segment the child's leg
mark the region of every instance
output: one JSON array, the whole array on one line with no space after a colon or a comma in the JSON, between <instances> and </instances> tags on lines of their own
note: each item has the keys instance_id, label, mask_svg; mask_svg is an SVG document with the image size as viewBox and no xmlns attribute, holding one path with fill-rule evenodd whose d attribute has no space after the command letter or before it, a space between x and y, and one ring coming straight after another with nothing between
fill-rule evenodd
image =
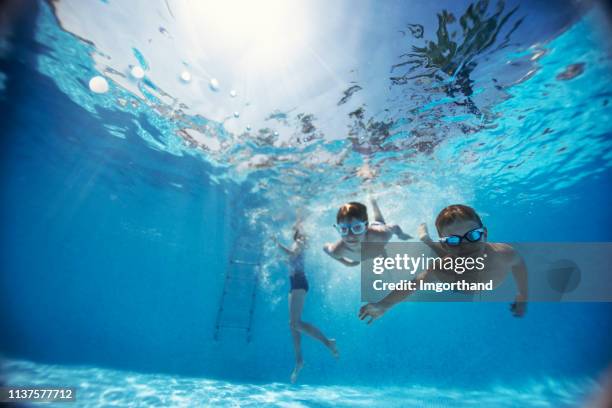
<instances>
[{"instance_id":1,"label":"child's leg","mask_svg":"<svg viewBox=\"0 0 612 408\"><path fill-rule=\"evenodd\" d=\"M308 334L314 338L322 342L331 352L333 356L337 358L339 355L336 345L336 339L329 339L325 337L321 330L314 326L309 323L301 321L302 331Z\"/></svg>"},{"instance_id":2,"label":"child's leg","mask_svg":"<svg viewBox=\"0 0 612 408\"><path fill-rule=\"evenodd\" d=\"M370 202L371 206L374 216L374 220L377 222L381 223L385 223L384 217L383 217L381 212L375 199L374 198L370 198Z\"/></svg>"},{"instance_id":3,"label":"child's leg","mask_svg":"<svg viewBox=\"0 0 612 408\"><path fill-rule=\"evenodd\" d=\"M380 210L376 201L374 198L370 198L370 202L375 221L380 223L385 224L385 221ZM410 234L405 233L398 225L394 224L388 226L391 230L393 234L395 234L398 238L403 240L407 240L412 238Z\"/></svg>"},{"instance_id":4,"label":"child's leg","mask_svg":"<svg viewBox=\"0 0 612 408\"><path fill-rule=\"evenodd\" d=\"M296 361L295 366L292 372L291 377L291 382L294 383L296 382L298 375L301 370L303 366L303 360L301 348L301 335L299 331L292 329L291 331L293 339L294 348Z\"/></svg>"},{"instance_id":5,"label":"child's leg","mask_svg":"<svg viewBox=\"0 0 612 408\"><path fill-rule=\"evenodd\" d=\"M403 231L399 225L394 225L396 224L390 226L390 227L394 235L395 234L399 239L406 240L410 239L413 237L412 236L404 232Z\"/></svg>"},{"instance_id":6,"label":"child's leg","mask_svg":"<svg viewBox=\"0 0 612 408\"><path fill-rule=\"evenodd\" d=\"M303 332L318 340L331 350L334 355L337 355L335 340L327 338L320 329L311 324L301 320L301 316L306 295L306 291L300 289L291 291L292 306L291 313L291 328L300 332Z\"/></svg>"},{"instance_id":7,"label":"child's leg","mask_svg":"<svg viewBox=\"0 0 612 408\"><path fill-rule=\"evenodd\" d=\"M296 363L302 362L301 337L299 325L303 308L305 290L292 290L289 295L290 330L291 330L294 342L294 347L296 359Z\"/></svg>"},{"instance_id":8,"label":"child's leg","mask_svg":"<svg viewBox=\"0 0 612 408\"><path fill-rule=\"evenodd\" d=\"M299 292L306 293L302 290L292 290L289 295L289 303L290 327L292 336L296 363L293 371L291 375L291 382L295 383L298 375L303 366L303 359L301 345L301 333L296 327L296 318L299 320L303 307L304 297L299 295Z\"/></svg>"},{"instance_id":9,"label":"child's leg","mask_svg":"<svg viewBox=\"0 0 612 408\"><path fill-rule=\"evenodd\" d=\"M333 341L327 338L322 332L322 331L315 326L307 322L301 321L300 324L300 330L323 343L325 346L330 347Z\"/></svg>"}]
</instances>

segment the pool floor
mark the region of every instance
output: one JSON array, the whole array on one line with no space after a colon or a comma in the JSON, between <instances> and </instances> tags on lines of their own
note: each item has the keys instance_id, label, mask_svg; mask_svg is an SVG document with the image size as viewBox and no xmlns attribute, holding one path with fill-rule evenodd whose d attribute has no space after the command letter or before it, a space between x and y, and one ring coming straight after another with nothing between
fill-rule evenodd
<instances>
[{"instance_id":1,"label":"pool floor","mask_svg":"<svg viewBox=\"0 0 612 408\"><path fill-rule=\"evenodd\" d=\"M218 406L239 407L474 407L570 407L581 406L588 396L597 391L598 385L593 379L572 380L562 380L550 378L529 381L519 388L496 386L485 389L444 389L417 385L372 387L339 385L293 385L285 383L254 384L229 382L216 379L180 377L164 374L147 374L94 367L50 365L20 360L4 360L2 371L7 385L19 386L48 385L76 387L76 404L69 406L88 407L106 407L111 406L134 407L162 406L169 407ZM66 403L49 403L44 406L66 407Z\"/></svg>"}]
</instances>

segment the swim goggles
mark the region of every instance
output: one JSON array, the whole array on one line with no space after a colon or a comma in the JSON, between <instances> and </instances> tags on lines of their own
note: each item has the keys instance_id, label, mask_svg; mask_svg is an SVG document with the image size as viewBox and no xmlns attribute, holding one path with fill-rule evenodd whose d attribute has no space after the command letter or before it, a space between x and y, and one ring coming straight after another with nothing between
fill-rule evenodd
<instances>
[{"instance_id":1,"label":"swim goggles","mask_svg":"<svg viewBox=\"0 0 612 408\"><path fill-rule=\"evenodd\" d=\"M477 242L481 240L484 233L484 227L480 227L469 231L462 236L456 235L452 235L445 237L440 238L440 243L445 243L450 246L459 246L464 239L470 242Z\"/></svg>"},{"instance_id":2,"label":"swim goggles","mask_svg":"<svg viewBox=\"0 0 612 408\"><path fill-rule=\"evenodd\" d=\"M367 221L360 221L358 222L354 222L350 224L343 223L339 224L334 224L334 226L337 230L341 236L347 236L351 231L355 235L360 235L366 232L368 223Z\"/></svg>"}]
</instances>

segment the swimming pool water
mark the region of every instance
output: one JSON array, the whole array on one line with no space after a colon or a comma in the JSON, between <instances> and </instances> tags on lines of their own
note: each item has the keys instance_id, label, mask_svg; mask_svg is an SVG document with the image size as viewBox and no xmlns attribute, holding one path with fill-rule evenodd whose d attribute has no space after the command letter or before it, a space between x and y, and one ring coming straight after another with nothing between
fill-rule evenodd
<instances>
[{"instance_id":1,"label":"swimming pool water","mask_svg":"<svg viewBox=\"0 0 612 408\"><path fill-rule=\"evenodd\" d=\"M597 5L580 11L568 3L554 7L544 2L465 3L360 5L312 3L303 15L304 21L318 21L318 31L307 28L309 47L297 40L284 61L238 54L250 46L235 37L216 38L199 20L224 13L171 1L135 2L31 2L12 34L0 45L0 98L2 151L0 346L5 382L12 384L68 384L78 387L79 406L210 406L578 406L601 388L597 382L611 360L612 305L608 304L531 304L524 319L513 319L506 304L458 304L412 303L401 305L370 327L358 320L360 271L337 265L319 249L338 237L332 226L338 205L375 194L385 217L412 233L421 222L431 223L443 206L460 202L474 206L482 215L493 241L580 242L611 241L611 67L605 13ZM287 384L293 361L288 324L286 267L269 237L277 233L287 243L297 207L302 208L310 241L305 264L311 287L303 316L339 342L340 358L337 362L318 343L303 340L306 363L298 385ZM214 330L228 259L259 257L263 263L257 290L251 342L241 330L223 330L215 341ZM108 93L91 93L88 80L99 74L108 79ZM133 65L145 70L142 81L129 76ZM219 24L235 26L239 19Z\"/></svg>"}]
</instances>

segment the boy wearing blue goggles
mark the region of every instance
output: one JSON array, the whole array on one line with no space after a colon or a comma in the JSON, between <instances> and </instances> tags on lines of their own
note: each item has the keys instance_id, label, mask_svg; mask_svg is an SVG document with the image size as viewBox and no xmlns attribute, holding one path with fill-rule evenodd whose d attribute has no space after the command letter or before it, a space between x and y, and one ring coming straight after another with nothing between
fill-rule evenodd
<instances>
[{"instance_id":1,"label":"boy wearing blue goggles","mask_svg":"<svg viewBox=\"0 0 612 408\"><path fill-rule=\"evenodd\" d=\"M334 226L341 236L344 237L348 236L350 232L354 235L360 235L366 232L368 224L368 221L354 221L351 223L344 223L334 224Z\"/></svg>"},{"instance_id":2,"label":"boy wearing blue goggles","mask_svg":"<svg viewBox=\"0 0 612 408\"><path fill-rule=\"evenodd\" d=\"M487 231L475 210L465 205L451 205L441 211L436 220L436 225L440 238L438 243L433 241L430 237L425 223L421 224L418 231L418 237L435 251L439 257L486 257L485 267L476 278L482 282L492 280L495 287L502 283L509 271L512 271L518 290L515 300L511 305L510 310L514 317L522 317L526 311L528 283L527 278L527 268L522 258L510 245L499 243L486 243ZM401 302L413 292L409 290L397 290L392 292L379 302L365 304L360 310L359 315L361 320L368 319L368 325L377 319L393 306ZM454 271L436 270L431 269L419 274L415 281L425 281L434 280L447 281L459 276Z\"/></svg>"},{"instance_id":3,"label":"boy wearing blue goggles","mask_svg":"<svg viewBox=\"0 0 612 408\"><path fill-rule=\"evenodd\" d=\"M485 233L485 229L482 226L471 230L462 235L451 235L439 238L439 241L449 246L459 246L463 240L474 243L480 241Z\"/></svg>"},{"instance_id":4,"label":"boy wearing blue goggles","mask_svg":"<svg viewBox=\"0 0 612 408\"><path fill-rule=\"evenodd\" d=\"M361 242L381 242L386 243L395 235L400 239L404 240L411 239L410 235L404 233L398 225L394 224L386 224L375 199L370 199L370 203L374 214L374 222L370 223L368 219L367 208L364 204L357 202L350 202L341 206L337 214L335 228L338 232L341 239L335 243L331 244L329 243L324 246L324 251L334 259L347 266L355 266L360 264L361 256Z\"/></svg>"}]
</instances>

